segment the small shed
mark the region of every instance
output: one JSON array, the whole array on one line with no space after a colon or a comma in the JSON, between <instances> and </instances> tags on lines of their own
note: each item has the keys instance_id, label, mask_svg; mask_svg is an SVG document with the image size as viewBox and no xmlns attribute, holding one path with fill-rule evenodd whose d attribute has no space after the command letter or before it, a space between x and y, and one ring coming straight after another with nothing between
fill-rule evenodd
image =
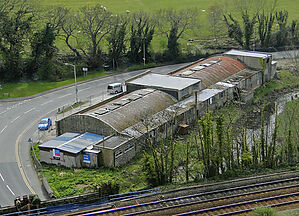
<instances>
[{"instance_id":1,"label":"small shed","mask_svg":"<svg viewBox=\"0 0 299 216\"><path fill-rule=\"evenodd\" d=\"M98 144L104 137L101 135L86 132L81 134L79 133L73 133L69 132L63 134L60 136L53 138L53 139L38 146L40 151L40 161L45 163L52 164L60 165L68 167L81 167L85 164L88 166L98 166L98 154L101 152L98 150L92 150L92 146ZM84 150L88 150L85 153Z\"/></svg>"}]
</instances>

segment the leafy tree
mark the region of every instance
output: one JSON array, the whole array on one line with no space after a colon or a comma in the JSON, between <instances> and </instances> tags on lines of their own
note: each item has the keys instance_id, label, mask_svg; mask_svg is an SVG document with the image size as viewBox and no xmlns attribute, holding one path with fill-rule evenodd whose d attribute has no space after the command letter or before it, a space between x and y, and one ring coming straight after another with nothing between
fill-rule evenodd
<instances>
[{"instance_id":1,"label":"leafy tree","mask_svg":"<svg viewBox=\"0 0 299 216\"><path fill-rule=\"evenodd\" d=\"M4 71L0 75L3 79L10 81L15 81L21 78L23 74L22 73L23 68L22 63L22 53L25 53L24 47L26 44L29 35L31 31L34 16L33 12L30 7L26 0L8 0L0 2L0 39L0 56L2 56L3 63L4 65L2 71Z\"/></svg>"}]
</instances>

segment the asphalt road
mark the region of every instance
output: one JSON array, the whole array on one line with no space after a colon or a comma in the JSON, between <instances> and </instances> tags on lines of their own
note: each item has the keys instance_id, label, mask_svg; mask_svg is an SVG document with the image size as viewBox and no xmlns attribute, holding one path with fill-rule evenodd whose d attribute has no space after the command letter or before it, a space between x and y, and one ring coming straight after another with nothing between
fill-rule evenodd
<instances>
[{"instance_id":1,"label":"asphalt road","mask_svg":"<svg viewBox=\"0 0 299 216\"><path fill-rule=\"evenodd\" d=\"M36 193L43 200L48 199L42 188L30 158L30 144L28 141L30 137L34 142L38 133L38 138L45 133L54 133L54 131L49 131L37 133L37 125L39 120L44 117L51 116L55 116L58 108L75 103L75 87L72 86L64 88L31 98L8 102L0 100L0 144L1 148L0 153L0 203L1 207L13 205L15 196L22 196L27 194ZM147 70L137 71L110 76L84 83L78 84L78 101L85 101L91 98L105 96L107 95L106 90L108 84L114 82L123 82L129 78ZM173 65L150 69L152 72L166 74L189 63Z\"/></svg>"}]
</instances>

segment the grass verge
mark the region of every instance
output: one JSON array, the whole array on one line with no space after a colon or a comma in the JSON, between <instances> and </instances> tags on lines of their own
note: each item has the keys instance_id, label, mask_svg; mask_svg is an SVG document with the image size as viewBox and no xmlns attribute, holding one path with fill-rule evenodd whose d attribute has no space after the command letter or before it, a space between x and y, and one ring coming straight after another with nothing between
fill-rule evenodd
<instances>
[{"instance_id":1,"label":"grass verge","mask_svg":"<svg viewBox=\"0 0 299 216\"><path fill-rule=\"evenodd\" d=\"M74 83L74 79L73 78L62 81L55 82L43 81L36 81L24 82L12 83L2 84L2 88L0 91L0 99L23 97L34 95L43 92L56 88ZM108 75L108 72L104 71L99 71L90 73L86 76L81 76L77 77L77 82L83 81L103 76Z\"/></svg>"}]
</instances>

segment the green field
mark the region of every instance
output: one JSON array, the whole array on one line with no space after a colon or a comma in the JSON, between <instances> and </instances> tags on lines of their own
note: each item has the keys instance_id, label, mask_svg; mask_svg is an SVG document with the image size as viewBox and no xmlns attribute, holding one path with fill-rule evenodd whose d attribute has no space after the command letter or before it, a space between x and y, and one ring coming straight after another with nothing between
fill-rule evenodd
<instances>
[{"instance_id":1,"label":"green field","mask_svg":"<svg viewBox=\"0 0 299 216\"><path fill-rule=\"evenodd\" d=\"M54 0L50 1L46 0L39 0L38 3L41 7L45 8L49 8L49 6L64 6L70 8L77 9L83 6L91 6L97 4L101 4L114 13L125 13L127 9L132 12L142 10L149 12L156 11L160 9L171 8L176 9L197 8L203 14L199 16L206 16L206 13L210 6L216 4L221 4L226 2L226 5L232 3L232 0L217 0L219 1L211 0L162 0L158 1L146 0L104 0L100 1L96 0L88 0L90 1L82 0L63 0L65 1L58 0ZM277 0L277 9L282 10L287 10L289 13L289 20L295 19L299 20L299 15L298 11L299 7L299 0ZM206 10L204 12L201 10Z\"/></svg>"},{"instance_id":2,"label":"green field","mask_svg":"<svg viewBox=\"0 0 299 216\"><path fill-rule=\"evenodd\" d=\"M69 8L76 10L84 6L92 6L96 4L100 4L106 7L110 11L116 14L125 14L127 9L131 12L141 11L140 10L148 12L155 12L161 9L168 9L170 8L178 10L181 9L198 9L199 14L198 15L199 28L191 32L188 32L185 36L185 40L191 38L202 39L211 37L211 33L209 32L208 17L208 11L210 7L216 4L221 4L225 10L231 10L234 0L165 0L160 1L144 0L104 0L100 1L96 0L91 0L87 1L83 0L67 0L63 1L59 0L55 0L51 1L45 0L35 1L37 0L30 0L36 2L35 5L40 5L41 8L49 8L52 6L61 6ZM298 11L299 7L299 0L277 0L277 10L286 10L289 12L289 16L288 20L290 23L293 19L295 20L299 20L299 15ZM153 40L153 46L155 50L160 49L167 42L162 39L157 39L157 38ZM183 48L187 43L180 41Z\"/></svg>"}]
</instances>

